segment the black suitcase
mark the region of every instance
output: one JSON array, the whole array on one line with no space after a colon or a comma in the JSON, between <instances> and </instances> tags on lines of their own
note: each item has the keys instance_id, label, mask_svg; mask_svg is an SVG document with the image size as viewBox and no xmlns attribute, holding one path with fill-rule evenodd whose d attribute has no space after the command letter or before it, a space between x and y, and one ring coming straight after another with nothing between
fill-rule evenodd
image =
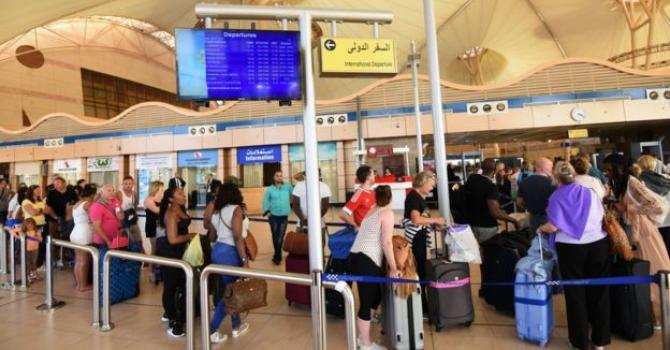
<instances>
[{"instance_id":1,"label":"black suitcase","mask_svg":"<svg viewBox=\"0 0 670 350\"><path fill-rule=\"evenodd\" d=\"M611 331L615 334L632 342L635 341L649 338L654 334L653 323L653 313L650 292L651 284L638 284L634 285L622 285L610 286L611 314ZM648 276L650 273L650 265L648 261L635 259L629 262L621 260L615 261L612 266L612 276Z\"/></svg>"},{"instance_id":2,"label":"black suitcase","mask_svg":"<svg viewBox=\"0 0 670 350\"><path fill-rule=\"evenodd\" d=\"M470 326L474 320L474 312L470 282L469 265L466 263L452 263L442 259L431 259L426 262L426 277L429 282L456 282L468 279L468 282L456 287L450 288L436 288L428 284L427 291L428 312L430 323L435 326L436 331L440 331L443 328L458 325Z\"/></svg>"},{"instance_id":3,"label":"black suitcase","mask_svg":"<svg viewBox=\"0 0 670 350\"><path fill-rule=\"evenodd\" d=\"M335 290L328 288L325 291L326 312L331 315L341 318L345 318L344 300L341 294ZM334 259L331 257L328 262L326 269L326 273L331 274L347 274L347 259Z\"/></svg>"},{"instance_id":4,"label":"black suitcase","mask_svg":"<svg viewBox=\"0 0 670 350\"><path fill-rule=\"evenodd\" d=\"M482 284L480 294L487 303L495 307L498 311L513 315L515 311L514 300L514 286L487 286L486 283L496 283L507 282L511 283L515 281L515 267L518 261L527 254L530 244L522 233L512 232L497 235L482 244L483 255L481 268Z\"/></svg>"}]
</instances>

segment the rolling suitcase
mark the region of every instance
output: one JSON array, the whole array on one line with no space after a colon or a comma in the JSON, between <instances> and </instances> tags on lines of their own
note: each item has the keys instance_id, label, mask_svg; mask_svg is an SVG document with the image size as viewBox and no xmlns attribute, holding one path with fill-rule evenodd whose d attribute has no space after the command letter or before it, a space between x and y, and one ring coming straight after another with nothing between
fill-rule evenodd
<instances>
[{"instance_id":1,"label":"rolling suitcase","mask_svg":"<svg viewBox=\"0 0 670 350\"><path fill-rule=\"evenodd\" d=\"M638 284L634 285L622 285L610 286L611 312L611 331L615 334L632 342L644 339L649 338L654 334L653 323L652 319L653 315L649 284ZM621 277L626 276L646 276L650 274L650 265L648 261L635 259L629 262L620 259L612 265L612 275Z\"/></svg>"},{"instance_id":2,"label":"rolling suitcase","mask_svg":"<svg viewBox=\"0 0 670 350\"><path fill-rule=\"evenodd\" d=\"M417 290L407 298L403 298L396 296L393 288L387 287L384 288L383 310L383 329L389 343L393 349L402 350L408 350L423 349L424 345L423 314L421 296L421 287L417 285Z\"/></svg>"},{"instance_id":3,"label":"rolling suitcase","mask_svg":"<svg viewBox=\"0 0 670 350\"><path fill-rule=\"evenodd\" d=\"M325 291L326 312L331 315L343 318L345 317L344 300L341 294L335 290L328 288ZM331 257L326 268L326 273L331 274L347 274L347 259L335 259Z\"/></svg>"},{"instance_id":4,"label":"rolling suitcase","mask_svg":"<svg viewBox=\"0 0 670 350\"><path fill-rule=\"evenodd\" d=\"M435 326L436 331L440 331L443 328L458 325L470 326L474 320L474 311L471 292L469 266L467 263L453 263L440 259L431 259L426 262L426 277L429 282L427 292L428 313L431 324Z\"/></svg>"},{"instance_id":5,"label":"rolling suitcase","mask_svg":"<svg viewBox=\"0 0 670 350\"><path fill-rule=\"evenodd\" d=\"M294 303L305 305L309 306L311 304L310 287L306 286L285 283L285 297L288 301L290 305ZM289 254L285 260L286 272L298 273L305 274L309 274L309 260L307 256L302 256L291 254Z\"/></svg>"},{"instance_id":6,"label":"rolling suitcase","mask_svg":"<svg viewBox=\"0 0 670 350\"><path fill-rule=\"evenodd\" d=\"M482 244L483 254L481 267L482 283L480 294L485 300L489 304L493 306L499 311L513 315L515 311L514 302L514 286L487 286L486 283L514 282L515 278L515 267L519 260L526 255L530 244L525 238L518 234L514 233L503 233L495 236Z\"/></svg>"},{"instance_id":7,"label":"rolling suitcase","mask_svg":"<svg viewBox=\"0 0 670 350\"><path fill-rule=\"evenodd\" d=\"M139 295L140 271L141 263L136 261L116 258L112 258L110 262L110 303L113 304L134 298ZM103 277L104 272L103 265L104 257L108 250L107 248L99 248L100 262L100 282L101 286L100 293L101 299L103 293L102 286L104 278ZM139 245L130 245L130 251L137 252L141 250Z\"/></svg>"},{"instance_id":8,"label":"rolling suitcase","mask_svg":"<svg viewBox=\"0 0 670 350\"><path fill-rule=\"evenodd\" d=\"M520 339L537 343L542 347L546 346L552 334L554 325L553 316L552 287L545 285L521 285L517 284L514 288L515 304L515 317L517 334ZM520 260L516 268L516 277L515 282L519 283L534 282L544 282L551 279L555 255L551 248L543 249L543 237L538 236L531 249L528 256Z\"/></svg>"}]
</instances>

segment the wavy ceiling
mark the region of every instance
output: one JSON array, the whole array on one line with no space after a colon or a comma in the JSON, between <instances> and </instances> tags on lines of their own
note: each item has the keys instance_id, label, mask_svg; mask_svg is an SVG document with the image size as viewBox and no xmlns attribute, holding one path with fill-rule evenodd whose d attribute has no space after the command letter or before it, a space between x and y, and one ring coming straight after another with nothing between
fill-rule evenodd
<instances>
[{"instance_id":1,"label":"wavy ceiling","mask_svg":"<svg viewBox=\"0 0 670 350\"><path fill-rule=\"evenodd\" d=\"M490 51L482 58L481 67L483 79L486 84L497 84L519 77L533 67L563 58L583 57L605 59L630 50L630 40L623 13L615 7L613 1L589 0L434 0L439 43L440 71L442 79L465 85L473 84L473 78L457 58L466 49L475 46L487 47ZM40 26L62 19L90 16L115 16L133 18L153 24L158 28L171 32L177 27L191 27L197 22L193 11L196 0L4 0L0 18L0 43ZM392 11L395 15L393 24L381 27L381 37L396 39L398 48L398 60L405 63L410 40L416 40L420 51L425 55L425 39L422 2L418 0L289 0L285 1L263 0L230 0L217 3L283 5L325 8L364 9L380 9ZM351 79L317 78L316 85L318 96L325 99L334 99L350 95L372 84L375 80L364 78ZM363 25L340 24L337 35L345 37L371 37L371 27ZM653 33L652 45L670 41L670 28L667 15L662 14ZM231 27L249 27L248 22L230 21ZM259 23L260 28L276 28L276 22ZM636 36L637 42L646 42L642 29ZM658 53L653 60L668 59L668 53ZM322 23L323 32L328 36L330 28ZM427 65L422 61L421 70L425 75Z\"/></svg>"},{"instance_id":2,"label":"wavy ceiling","mask_svg":"<svg viewBox=\"0 0 670 350\"><path fill-rule=\"evenodd\" d=\"M640 87L665 86L670 85L670 76L667 71L644 71L621 67L607 61L590 59L563 59L535 67L521 76L503 83L482 87L467 86L446 81L441 81L444 102L448 103L513 97L610 90ZM302 114L302 104L298 102L289 107L281 107L263 102L234 102L206 112L197 112L161 103L149 102L133 106L112 119L98 122L60 113L51 114L43 117L31 127L19 130L10 130L0 127L0 134L5 142L82 134L168 127L205 123L259 119L287 116L298 116ZM410 92L412 78L408 75L400 75L390 79L380 80L344 98L317 101L317 113L348 112L355 110L355 99L360 98L362 110L370 110L413 106L413 98ZM430 90L427 76L421 76L420 97L422 105L430 103Z\"/></svg>"}]
</instances>

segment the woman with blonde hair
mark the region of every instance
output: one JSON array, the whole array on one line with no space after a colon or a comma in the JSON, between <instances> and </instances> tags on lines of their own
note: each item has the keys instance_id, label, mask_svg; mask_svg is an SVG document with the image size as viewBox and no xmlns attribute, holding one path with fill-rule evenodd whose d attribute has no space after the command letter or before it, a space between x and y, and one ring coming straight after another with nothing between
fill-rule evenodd
<instances>
[{"instance_id":1,"label":"woman with blonde hair","mask_svg":"<svg viewBox=\"0 0 670 350\"><path fill-rule=\"evenodd\" d=\"M645 184L645 186L658 195L667 199L670 191L670 179L668 176L659 174L655 171L658 166L656 158L649 155L642 155L638 161L638 165L640 169L640 174L638 176L639 180ZM658 230L662 237L666 247L666 249L670 254L670 223L667 217L663 223L658 224Z\"/></svg>"},{"instance_id":2,"label":"woman with blonde hair","mask_svg":"<svg viewBox=\"0 0 670 350\"><path fill-rule=\"evenodd\" d=\"M637 258L649 261L651 274L655 274L661 270L670 270L670 260L666 246L662 239L655 220L661 215L668 213L668 203L651 189L652 185L655 189L657 184L650 182L650 188L643 181L648 178L647 172L651 163L643 159L638 164L640 168L639 179L632 175L628 180L626 194L622 200L625 208L624 217L626 221L630 226L631 234L631 243L637 247L635 254ZM657 288L651 288L651 297L655 312L655 328L660 328L660 317L657 313L660 301ZM653 166L657 165L653 161Z\"/></svg>"},{"instance_id":3,"label":"woman with blonde hair","mask_svg":"<svg viewBox=\"0 0 670 350\"><path fill-rule=\"evenodd\" d=\"M550 197L547 208L547 218L548 222L538 228L539 232L556 234L556 244L560 273L565 280L610 277L610 245L602 226L604 210L600 197L593 191L575 182L576 171L568 162L558 162L554 170L554 176L560 184ZM583 350L590 349L601 350L610 343L610 305L609 288L605 286L566 286L564 290L567 314L570 348Z\"/></svg>"},{"instance_id":4,"label":"woman with blonde hair","mask_svg":"<svg viewBox=\"0 0 670 350\"><path fill-rule=\"evenodd\" d=\"M414 178L412 184L413 188L406 196L404 208L404 215L402 223L405 228L405 238L412 247L412 252L416 260L417 272L420 279L425 281L426 277L426 272L425 268L427 259L427 251L428 247L432 246L431 239L432 230L431 225L445 225L445 219L441 217L432 217L425 199L433 190L435 186L435 175L430 171L424 171L417 174ZM425 289L422 289L422 305L425 314L428 309Z\"/></svg>"}]
</instances>

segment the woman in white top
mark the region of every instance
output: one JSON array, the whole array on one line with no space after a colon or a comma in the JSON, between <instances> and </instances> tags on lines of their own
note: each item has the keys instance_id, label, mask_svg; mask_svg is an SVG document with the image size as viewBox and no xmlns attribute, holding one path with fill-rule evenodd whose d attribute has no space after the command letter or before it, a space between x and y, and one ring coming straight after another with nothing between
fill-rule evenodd
<instances>
[{"instance_id":1,"label":"woman in white top","mask_svg":"<svg viewBox=\"0 0 670 350\"><path fill-rule=\"evenodd\" d=\"M592 176L588 175L591 168L591 164L583 158L580 157L575 160L573 165L576 173L577 174L574 179L574 182L592 190L596 192L597 196L602 200L608 194L605 187L600 180Z\"/></svg>"},{"instance_id":2,"label":"woman in white top","mask_svg":"<svg viewBox=\"0 0 670 350\"><path fill-rule=\"evenodd\" d=\"M73 207L73 214L74 227L70 236L70 242L81 245L88 245L93 242L92 231L88 213L88 209L93 202L96 195L97 189L95 186L89 184L84 187L80 194L80 199ZM75 258L74 274L78 292L83 292L91 289L88 279L89 256L87 252L75 250Z\"/></svg>"},{"instance_id":3,"label":"woman in white top","mask_svg":"<svg viewBox=\"0 0 670 350\"><path fill-rule=\"evenodd\" d=\"M249 268L249 259L246 254L244 238L247 232L249 221L244 212L245 206L241 192L235 184L225 183L220 187L214 203L214 212L211 218L210 226L216 231L217 239L212 251L212 263L217 264ZM226 315L224 298L222 298L217 304L215 313L210 324L210 338L213 343L220 343L228 339L227 334L222 334L218 330ZM248 330L249 326L247 323L242 323L239 314L231 314L232 328L232 337L237 338ZM228 276L221 276L221 282L225 285L235 282L238 277Z\"/></svg>"},{"instance_id":4,"label":"woman in white top","mask_svg":"<svg viewBox=\"0 0 670 350\"><path fill-rule=\"evenodd\" d=\"M355 275L384 277L382 266L385 257L388 265L388 277L400 277L395 261L392 242L394 226L394 214L390 206L392 196L390 186L382 185L375 189L376 204L368 213L362 222L351 250L348 260L349 271ZM360 303L357 321L357 326L360 343L359 348L363 350L386 349L372 341L370 335L371 311L378 308L382 299L382 285L374 283L358 283L358 291Z\"/></svg>"}]
</instances>

